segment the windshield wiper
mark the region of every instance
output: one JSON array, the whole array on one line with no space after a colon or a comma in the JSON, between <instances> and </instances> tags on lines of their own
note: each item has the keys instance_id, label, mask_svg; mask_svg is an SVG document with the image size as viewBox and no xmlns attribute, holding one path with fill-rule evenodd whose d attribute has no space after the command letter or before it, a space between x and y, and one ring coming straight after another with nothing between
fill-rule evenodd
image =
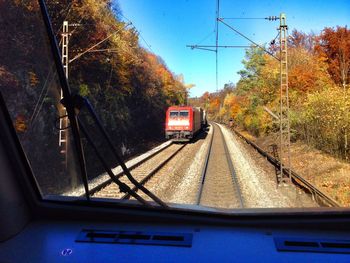
<instances>
[{"instance_id":1,"label":"windshield wiper","mask_svg":"<svg viewBox=\"0 0 350 263\"><path fill-rule=\"evenodd\" d=\"M65 73L62 62L58 44L52 26L45 1L43 0L39 0L39 4L47 32L48 37L54 61L56 66L57 72L58 77L62 91L66 104L66 108L67 114L69 119L74 140L75 147L77 152L80 170L85 191L86 195L86 199L89 201L90 199L88 187L87 171L86 170L85 160L82 147L82 143L80 137L79 129L76 116L74 110L71 93L67 79Z\"/></svg>"},{"instance_id":2,"label":"windshield wiper","mask_svg":"<svg viewBox=\"0 0 350 263\"><path fill-rule=\"evenodd\" d=\"M136 180L131 174L125 163L119 155L109 136L103 126L100 120L93 107L87 98L82 97L78 95L74 95L72 99L75 110L76 108L78 123L79 127L89 143L95 151L96 155L101 162L105 170L115 184L116 183L119 187L121 192L127 193L132 196L141 203L147 206L151 205L136 193L138 189L145 193L149 197L155 202L164 208L168 208L168 205L165 203L145 187ZM99 151L96 145L84 125L83 122L79 116L80 111L85 107L88 111L89 115L97 126L103 137L107 142L109 147L117 161L121 167L124 173L132 184L134 184L136 190L132 189L127 185L119 180L117 176L113 173L111 169ZM90 197L90 190L88 194ZM62 103L64 104L64 100Z\"/></svg>"},{"instance_id":3,"label":"windshield wiper","mask_svg":"<svg viewBox=\"0 0 350 263\"><path fill-rule=\"evenodd\" d=\"M73 97L70 90L63 66L57 41L55 37L45 1L43 0L39 0L39 4L47 32L53 57L55 63L60 84L63 94L63 100L62 104L66 107L67 113L71 126L71 128L78 157L80 170L84 186L86 199L90 201L90 194L87 176L86 165L80 134L80 127L92 146L107 172L113 181L119 186L121 191L127 192L144 205L152 206L126 185L118 180L106 163L91 139L89 135L79 119L78 114L75 113L76 106L81 106L85 105L94 119L103 135L107 140L117 160L121 166L125 174L134 185L141 190L159 205L165 208L169 208L166 204L147 189L141 185L133 178L125 164L118 154L97 116L89 102L85 99L81 97Z\"/></svg>"}]
</instances>

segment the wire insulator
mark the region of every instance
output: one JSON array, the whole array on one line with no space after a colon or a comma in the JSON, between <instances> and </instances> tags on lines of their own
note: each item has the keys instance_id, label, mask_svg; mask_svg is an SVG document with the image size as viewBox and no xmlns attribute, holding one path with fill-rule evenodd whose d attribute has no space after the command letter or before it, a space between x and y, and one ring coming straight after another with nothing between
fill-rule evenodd
<instances>
[{"instance_id":1,"label":"wire insulator","mask_svg":"<svg viewBox=\"0 0 350 263\"><path fill-rule=\"evenodd\" d=\"M268 16L270 17L266 17L265 19L271 21L275 21L279 19L279 17L275 16Z\"/></svg>"}]
</instances>

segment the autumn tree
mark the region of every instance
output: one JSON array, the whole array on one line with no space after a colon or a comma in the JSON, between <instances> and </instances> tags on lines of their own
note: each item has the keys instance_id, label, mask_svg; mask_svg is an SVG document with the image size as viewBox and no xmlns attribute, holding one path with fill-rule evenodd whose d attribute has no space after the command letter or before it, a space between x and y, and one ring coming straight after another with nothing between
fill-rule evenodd
<instances>
[{"instance_id":1,"label":"autumn tree","mask_svg":"<svg viewBox=\"0 0 350 263\"><path fill-rule=\"evenodd\" d=\"M321 58L325 60L328 65L328 71L334 80L338 85L343 87L344 89L348 87L349 83L350 63L350 31L347 26L343 27L337 26L336 29L327 27L322 32L320 36L317 44L316 49Z\"/></svg>"},{"instance_id":2,"label":"autumn tree","mask_svg":"<svg viewBox=\"0 0 350 263\"><path fill-rule=\"evenodd\" d=\"M134 152L146 150L148 144L163 140L165 111L168 105L185 103L187 89L184 82L177 79L175 75L166 65L163 59L142 47L139 42L139 34L137 30L120 19L121 11L117 1L105 0L47 0L47 4L55 35L59 44L64 19L76 26L69 26L69 57L71 61L69 67L69 85L72 92L88 98L92 104L115 145L118 149L125 147ZM60 89L54 64L47 41L47 33L40 12L38 1L0 0L0 9L7 11L2 13L2 21L6 21L6 26L1 26L0 53L0 91L8 104L14 125L26 149L32 149L31 154L37 165L33 165L34 168L46 165L35 145L43 145L51 150L47 151L53 161L63 157L55 150L58 146L58 130L51 126L59 119L57 109ZM94 177L102 170L96 163L90 147L84 147L89 170ZM90 135L95 138L96 146L103 146L103 141L99 138L95 129L89 127ZM103 152L111 166L116 165L115 161L110 154ZM101 44L88 52L84 52L97 43ZM59 166L51 164L53 170L59 170ZM41 135L32 139L31 134ZM49 176L43 175L41 179L45 180ZM57 182L67 183L57 178ZM106 147L100 147L104 152Z\"/></svg>"},{"instance_id":3,"label":"autumn tree","mask_svg":"<svg viewBox=\"0 0 350 263\"><path fill-rule=\"evenodd\" d=\"M308 34L298 30L294 29L288 38L288 47L291 48L302 48L308 51L309 52L313 52L317 39L315 34L314 33L310 33Z\"/></svg>"}]
</instances>

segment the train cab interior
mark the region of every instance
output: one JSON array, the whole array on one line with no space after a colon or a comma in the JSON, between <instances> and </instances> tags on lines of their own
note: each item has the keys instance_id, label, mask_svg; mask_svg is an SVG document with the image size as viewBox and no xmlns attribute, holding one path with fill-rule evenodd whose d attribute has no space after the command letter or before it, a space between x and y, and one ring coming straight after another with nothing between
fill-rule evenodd
<instances>
[{"instance_id":1,"label":"train cab interior","mask_svg":"<svg viewBox=\"0 0 350 263\"><path fill-rule=\"evenodd\" d=\"M350 262L350 210L346 208L280 208L238 209L229 210L176 204L160 205L156 202L140 203L136 201L114 201L83 196L59 196L39 186L46 181L39 181L34 175L39 169L30 158L45 158L45 152L29 158L27 146L23 144L18 134L18 123L14 122L9 112L13 107L2 93L0 99L0 262L176 262ZM30 7L36 11L42 26L40 30L46 39L40 42L40 51L48 55L47 63L53 63L57 81L53 86L62 88L71 128L75 153L77 177L84 172L83 159L79 151L79 128L77 122L77 107L74 105L66 79L57 44L44 1L40 0ZM59 172L56 168L46 164L43 160L40 167L48 177ZM1 91L14 87L12 81L2 82ZM16 13L18 5L13 5L9 11ZM16 56L16 51L8 51L8 56ZM52 94L59 101L58 92ZM35 142L40 145L41 137ZM37 60L41 63L46 60Z\"/></svg>"}]
</instances>

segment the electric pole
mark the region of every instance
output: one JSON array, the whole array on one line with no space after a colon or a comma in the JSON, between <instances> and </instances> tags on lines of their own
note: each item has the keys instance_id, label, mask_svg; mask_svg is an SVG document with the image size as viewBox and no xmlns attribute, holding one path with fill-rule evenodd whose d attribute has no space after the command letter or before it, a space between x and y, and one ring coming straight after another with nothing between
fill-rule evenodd
<instances>
[{"instance_id":1,"label":"electric pole","mask_svg":"<svg viewBox=\"0 0 350 263\"><path fill-rule=\"evenodd\" d=\"M216 55L216 92L218 92L218 52L219 30L219 26L220 8L220 2L221 1L217 0L216 17L216 30L215 28L216 34L216 47L215 51ZM220 106L221 108L221 105Z\"/></svg>"},{"instance_id":2,"label":"electric pole","mask_svg":"<svg viewBox=\"0 0 350 263\"><path fill-rule=\"evenodd\" d=\"M287 47L288 27L286 23L286 16L283 12L280 15L280 29L279 27L280 35L280 174L278 179L279 183L286 183L291 182L291 164L290 141L290 120L289 111L288 76L287 53ZM284 175L284 171L288 171L288 175Z\"/></svg>"},{"instance_id":3,"label":"electric pole","mask_svg":"<svg viewBox=\"0 0 350 263\"><path fill-rule=\"evenodd\" d=\"M216 41L215 45L186 45L192 49L198 49L215 52L216 54L216 81L217 93L218 91L218 48L246 48L257 47L261 49L266 53L280 62L280 112L279 117L266 108L273 117L279 121L280 131L279 135L280 145L279 153L280 163L280 167L277 179L278 184L291 182L291 162L290 139L290 120L289 107L288 74L287 44L288 34L288 27L286 23L286 14L281 13L279 17L275 16L263 17L256 17L242 18L236 17L220 18L219 13L219 0L217 0L216 25ZM272 52L265 49L265 47L260 45L240 32L225 21L228 20L235 20L237 19L260 19L272 21L280 20L279 32L280 40L280 56L278 57ZM253 44L252 46L219 45L218 40L218 21L233 31ZM279 37L277 36L273 41Z\"/></svg>"},{"instance_id":4,"label":"electric pole","mask_svg":"<svg viewBox=\"0 0 350 263\"><path fill-rule=\"evenodd\" d=\"M59 114L60 118L59 125L59 147L61 147L61 151L60 151L64 156L66 169L68 165L68 128L67 130L68 124L68 119L66 109L62 104L59 110ZM68 21L64 21L63 23L62 44L62 52L61 57L64 70L67 81L68 81L68 74L69 58L68 54L69 34L69 30ZM63 92L61 88L61 92L60 96L62 100L63 97Z\"/></svg>"}]
</instances>

